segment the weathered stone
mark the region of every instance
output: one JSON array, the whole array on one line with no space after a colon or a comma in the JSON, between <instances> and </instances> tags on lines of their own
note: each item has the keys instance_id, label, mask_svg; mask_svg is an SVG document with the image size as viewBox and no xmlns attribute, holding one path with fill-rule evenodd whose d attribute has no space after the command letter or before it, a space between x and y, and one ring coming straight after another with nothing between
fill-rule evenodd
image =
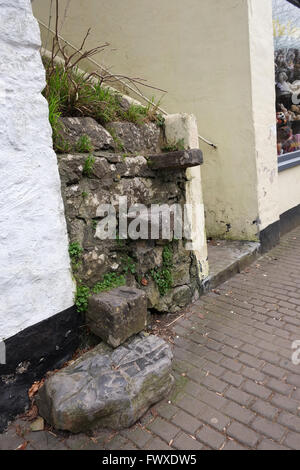
<instances>
[{"instance_id":1,"label":"weathered stone","mask_svg":"<svg viewBox=\"0 0 300 470\"><path fill-rule=\"evenodd\" d=\"M41 417L39 417L33 421L30 425L30 430L34 432L44 431L44 419Z\"/></svg>"},{"instance_id":2,"label":"weathered stone","mask_svg":"<svg viewBox=\"0 0 300 470\"><path fill-rule=\"evenodd\" d=\"M127 339L143 330L147 324L147 301L145 293L141 290L130 287L120 287L107 292L103 292L99 294L95 294L90 297L88 309L86 316L87 323L92 332L115 348L127 340Z\"/></svg>"},{"instance_id":3,"label":"weathered stone","mask_svg":"<svg viewBox=\"0 0 300 470\"><path fill-rule=\"evenodd\" d=\"M130 153L143 152L149 154L159 152L160 146L160 128L155 124L150 122L141 125L137 125L131 122L111 122L107 127L110 132L112 132L121 143L125 151Z\"/></svg>"},{"instance_id":4,"label":"weathered stone","mask_svg":"<svg viewBox=\"0 0 300 470\"><path fill-rule=\"evenodd\" d=\"M78 142L81 136L85 136L89 137L92 145L95 150L110 149L114 149L114 142L109 132L92 118L88 117L63 117L59 119L62 124L62 129L60 130L60 134L65 141L70 144L73 150L76 150Z\"/></svg>"},{"instance_id":5,"label":"weathered stone","mask_svg":"<svg viewBox=\"0 0 300 470\"><path fill-rule=\"evenodd\" d=\"M155 155L150 155L148 159L148 164L150 168L154 170L165 169L184 169L201 165L203 162L203 155L200 149L192 149L190 150L186 150L171 152L163 153Z\"/></svg>"},{"instance_id":6,"label":"weathered stone","mask_svg":"<svg viewBox=\"0 0 300 470\"><path fill-rule=\"evenodd\" d=\"M115 194L118 198L119 195L126 195L128 199L128 207L133 204L137 203L146 205L168 203L171 201L179 202L182 195L180 188L174 183L169 183L168 185L158 179L136 177L132 178L122 178L120 182L115 187Z\"/></svg>"},{"instance_id":7,"label":"weathered stone","mask_svg":"<svg viewBox=\"0 0 300 470\"><path fill-rule=\"evenodd\" d=\"M159 298L155 305L155 309L160 312L169 312L174 313L179 311L187 305L192 302L193 296L193 291L191 287L187 285L183 285L170 290L165 296Z\"/></svg>"},{"instance_id":8,"label":"weathered stone","mask_svg":"<svg viewBox=\"0 0 300 470\"><path fill-rule=\"evenodd\" d=\"M138 212L138 216L140 225L140 229L142 233L141 239L145 240L172 240L174 237L174 229L176 217L176 212L172 210L171 206L167 204L159 206L153 206L150 208L145 207ZM137 213L135 208L131 212L129 209L127 217L128 223L136 219ZM180 224L182 224L182 218L180 218Z\"/></svg>"},{"instance_id":9,"label":"weathered stone","mask_svg":"<svg viewBox=\"0 0 300 470\"><path fill-rule=\"evenodd\" d=\"M172 273L173 281L170 292L162 298L157 287L151 276L151 271L157 267L162 268L162 251L168 237L161 231L167 227L168 213L166 209L176 203L183 205L185 201L185 186L186 182L185 171L167 170L160 172L150 169L145 156L128 156L101 150L92 153L95 160L88 177L82 173L87 156L83 154L59 155L58 157L69 237L71 242L79 242L83 249L79 262L76 266L76 277L91 289L98 282L103 280L103 276L107 273L123 274L126 267L124 261L129 256L134 264L134 273L128 273L126 277L126 285L139 288L144 291L148 299L148 308L164 311L173 311L182 308L182 295L178 305L171 304L179 297L171 295L174 289L189 285L195 294L195 283L198 273L196 269L192 270L193 263L190 251L186 250L181 242L174 244ZM167 212L164 216L157 217L147 225L149 236L156 234L156 239L138 240L103 239L100 223L104 219L103 213L97 209L102 204L113 204L118 218L120 196L127 196L127 208L137 203L146 205L140 220L145 219L147 224L148 212L147 208L155 204L160 206L153 210L158 215L158 211ZM175 231L174 221L171 216L170 225L170 237L180 238ZM138 212L127 216L128 229ZM186 289L186 295L190 292Z\"/></svg>"},{"instance_id":10,"label":"weathered stone","mask_svg":"<svg viewBox=\"0 0 300 470\"><path fill-rule=\"evenodd\" d=\"M147 410L150 406L164 398L171 390L173 383L171 372L172 353L169 345L158 337L140 335L133 340L114 350L103 343L87 353L65 368L48 378L36 396L39 412L51 425L58 429L79 433L98 427L113 429L120 429L132 426Z\"/></svg>"}]
</instances>

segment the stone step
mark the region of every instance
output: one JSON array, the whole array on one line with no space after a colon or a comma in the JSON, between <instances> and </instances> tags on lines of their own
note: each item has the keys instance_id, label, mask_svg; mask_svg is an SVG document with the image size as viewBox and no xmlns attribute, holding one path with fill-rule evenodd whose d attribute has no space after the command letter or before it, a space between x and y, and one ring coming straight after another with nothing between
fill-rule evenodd
<instances>
[{"instance_id":1,"label":"stone step","mask_svg":"<svg viewBox=\"0 0 300 470\"><path fill-rule=\"evenodd\" d=\"M183 150L152 155L148 156L148 163L149 167L153 170L161 170L165 169L169 170L171 169L178 170L182 169L183 170L191 167L200 166L203 162L203 155L200 149L191 149L189 150Z\"/></svg>"},{"instance_id":2,"label":"stone step","mask_svg":"<svg viewBox=\"0 0 300 470\"><path fill-rule=\"evenodd\" d=\"M208 243L208 257L210 272L208 279L206 281L204 290L208 291L215 288L236 274L242 271L260 256L260 242L250 242L226 240L214 240Z\"/></svg>"},{"instance_id":3,"label":"stone step","mask_svg":"<svg viewBox=\"0 0 300 470\"><path fill-rule=\"evenodd\" d=\"M146 294L143 290L130 287L120 287L110 291L92 295L89 300L88 310L86 316L87 324L93 333L110 345L115 348L126 341L130 337L144 330L147 324L147 299Z\"/></svg>"},{"instance_id":4,"label":"stone step","mask_svg":"<svg viewBox=\"0 0 300 470\"><path fill-rule=\"evenodd\" d=\"M116 349L111 348L103 343L85 354L65 368L46 379L45 383L36 396L36 400L40 414L51 425L57 429L70 431L74 433L84 432L99 427L117 430L132 426L151 406L167 396L173 386L174 380L171 374L172 352L170 346L162 339L153 335L146 336L141 334L132 341L125 344Z\"/></svg>"}]
</instances>

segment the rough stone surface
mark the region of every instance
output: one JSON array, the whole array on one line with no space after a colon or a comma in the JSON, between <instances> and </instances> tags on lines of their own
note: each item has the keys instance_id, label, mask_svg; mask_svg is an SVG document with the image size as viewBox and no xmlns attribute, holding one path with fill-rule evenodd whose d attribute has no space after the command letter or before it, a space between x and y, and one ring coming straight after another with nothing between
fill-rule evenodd
<instances>
[{"instance_id":1,"label":"rough stone surface","mask_svg":"<svg viewBox=\"0 0 300 470\"><path fill-rule=\"evenodd\" d=\"M156 153L160 151L160 143L161 133L160 129L156 124L151 122L139 125L129 122L113 122L108 124L107 129L117 137L123 146L125 151L131 153L142 152L147 154L152 153Z\"/></svg>"},{"instance_id":2,"label":"rough stone surface","mask_svg":"<svg viewBox=\"0 0 300 470\"><path fill-rule=\"evenodd\" d=\"M113 429L120 429L130 427L145 413L150 406L165 397L171 390L173 383L173 378L170 373L171 369L172 353L170 347L162 339L155 336L141 336L137 337L132 341L114 350L103 344L98 346L78 359L72 364L47 379L37 396L37 402L40 414L52 425L57 429L68 430L76 433L98 427Z\"/></svg>"},{"instance_id":3,"label":"rough stone surface","mask_svg":"<svg viewBox=\"0 0 300 470\"><path fill-rule=\"evenodd\" d=\"M80 137L85 136L89 137L90 141L92 145L95 150L103 150L114 149L114 142L112 137L107 130L98 123L92 118L87 117L61 117L60 120L62 127L60 133L63 139L70 144L72 150L76 150L77 145Z\"/></svg>"},{"instance_id":4,"label":"rough stone surface","mask_svg":"<svg viewBox=\"0 0 300 470\"><path fill-rule=\"evenodd\" d=\"M144 291L130 287L120 287L107 292L96 294L90 297L88 309L86 316L87 324L93 333L105 341L110 345L115 348L126 341L127 339L145 329L147 322L147 298Z\"/></svg>"},{"instance_id":5,"label":"rough stone surface","mask_svg":"<svg viewBox=\"0 0 300 470\"><path fill-rule=\"evenodd\" d=\"M186 178L185 171L165 171L160 173L150 169L144 156L126 156L110 152L98 151L93 154L95 161L89 176L83 175L83 169L87 156L83 154L58 155L59 168L62 184L62 190L69 236L71 242L78 242L84 249L76 273L83 283L92 288L107 273L126 274L126 284L144 290L148 299L148 307L161 311L176 311L190 301L197 292L198 272L194 254L185 248L185 240L172 243L173 259L172 275L173 283L169 292L162 298L150 272L154 269L162 270L163 262L163 248L170 243L167 239L162 240L160 230L158 240L102 240L99 234L99 223L103 220L99 216L98 208L100 204L112 204L118 216L119 208L119 197L126 196L128 209L134 204L144 204L144 213L148 214L149 207L154 204L171 206L176 203L182 207L186 200L185 193ZM134 269L128 269L128 261ZM128 225L132 222L129 216ZM171 233L173 228L171 219Z\"/></svg>"},{"instance_id":6,"label":"rough stone surface","mask_svg":"<svg viewBox=\"0 0 300 470\"><path fill-rule=\"evenodd\" d=\"M163 153L155 155L150 155L148 159L148 164L152 170L176 169L185 169L201 165L203 162L203 155L200 149L192 149L190 150L185 150Z\"/></svg>"}]
</instances>

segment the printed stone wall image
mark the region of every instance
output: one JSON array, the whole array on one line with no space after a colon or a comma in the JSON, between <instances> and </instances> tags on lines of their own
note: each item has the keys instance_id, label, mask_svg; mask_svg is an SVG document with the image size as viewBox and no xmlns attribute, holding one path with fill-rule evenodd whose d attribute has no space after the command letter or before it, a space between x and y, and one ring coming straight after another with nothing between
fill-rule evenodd
<instances>
[{"instance_id":1,"label":"printed stone wall image","mask_svg":"<svg viewBox=\"0 0 300 470\"><path fill-rule=\"evenodd\" d=\"M170 217L170 231L167 236L163 237L165 226L163 214L158 213L156 225L151 218L145 238L137 233L137 239L131 239L127 230L133 220L139 218L140 225L145 225L154 205L163 212L163 205L167 210L178 205L183 217L187 203L186 190L188 179L186 173L186 167L199 167L203 162L200 150L178 150L174 152L162 153L167 144L163 139L161 129L153 123L138 125L126 122L111 123L107 126L108 132L117 132L118 146L128 150L107 149L108 137L103 140L106 130L89 118L89 128L86 124L86 118L64 118L64 134L74 148L83 135L87 136L97 150L93 150L89 155L76 152L65 154L58 154L58 162L61 179L70 244L78 244L81 253L73 260L73 271L82 284L96 291L106 278L144 290L148 299L148 307L161 312L177 312L198 296L201 285L201 269L204 277L206 269L206 257L198 261L193 251L185 247L189 239L185 240L183 232L180 238L174 232L174 213ZM116 219L111 236L104 237L106 224L109 218L103 207L113 212ZM122 233L121 206L124 201L126 205L126 233ZM177 115L179 124L184 116ZM133 206L132 217L128 210ZM188 221L184 220L182 225L188 225ZM158 236L153 237L154 231L158 232ZM143 227L137 227L137 232L141 231Z\"/></svg>"},{"instance_id":2,"label":"printed stone wall image","mask_svg":"<svg viewBox=\"0 0 300 470\"><path fill-rule=\"evenodd\" d=\"M160 148L161 135L160 130L150 125L137 126L119 122L117 127L119 143L128 149L133 149L133 141L136 153L123 155L118 152L104 151L109 138L102 139L106 131L94 132L100 126L83 120L83 126L85 134L99 150L89 155L74 153L58 155L59 164L66 215L73 256L73 270L77 279L79 292L81 288L87 289L86 303L76 303L85 315L85 322L93 334L106 343L102 343L60 371L48 377L36 397L40 415L56 428L76 433L99 427L114 429L123 429L132 425L153 405L169 394L174 383L171 373L172 356L171 347L159 337L143 333L148 323L148 308L164 312L176 312L198 297L201 283L200 264L194 252L186 247L184 238L173 240L176 233L176 219L169 220L169 231L166 240L164 234L165 225L168 221L160 211L155 221L149 216L154 214L148 208L155 203L156 207L163 203L168 209L170 202L181 209L186 203L187 167L197 168L202 162L202 153L198 150L179 150L168 153L148 154ZM127 232L127 223L134 223L129 212L125 212L126 225L120 212L125 199L127 205L138 204L140 226L144 223L145 235L143 240L130 239L130 224ZM69 119L63 131L73 147L81 137L79 119ZM114 223L112 233L99 229L103 221L109 224L113 212ZM177 125L185 123L188 117L177 115ZM88 172L83 171L89 158L92 163ZM195 235L189 230L189 243ZM137 232L138 239L142 231L141 226ZM74 130L77 125L79 134L75 135ZM151 239L154 231L157 238Z\"/></svg>"},{"instance_id":3,"label":"printed stone wall image","mask_svg":"<svg viewBox=\"0 0 300 470\"><path fill-rule=\"evenodd\" d=\"M1 253L4 303L0 303L0 344L0 392L4 398L0 404L0 429L29 405L28 389L50 372L37 398L41 413L52 426L77 432L97 424L114 428L130 426L151 406L169 393L173 383L171 368L172 353L169 345L160 338L141 333L148 327L149 312L177 312L199 296L202 280L207 276L207 260L201 187L200 165L204 162L198 144L196 119L190 115L170 115L165 119L150 107L146 107L119 92L98 88L100 103L92 101L99 113L97 121L88 114L55 110L58 93L53 101L48 94L52 73L62 73L55 85L60 86L65 70L54 64L51 72L47 66L47 57L40 57L40 33L29 0L19 0L13 3L0 0L1 24L0 28L1 61L12 65L0 71L0 105L6 117L0 129L2 163L9 156L1 182L1 238L4 249ZM80 326L85 323L95 335L93 339L97 346L74 363L71 358L80 345ZM134 225L138 234L138 221L151 230L148 237L122 236L121 204L126 199L129 210L127 214L128 234ZM116 214L115 233L113 237L102 237L106 205ZM177 208L191 230L178 236L176 216L167 212L172 207ZM196 223L187 207L197 201L201 203ZM103 114L107 99L111 100L110 118ZM71 397L78 377L82 393ZM15 81L20 68L24 76L24 86ZM90 94L95 90L94 84L83 81ZM14 220L22 220L22 231L15 229ZM60 409L60 400L64 395L66 408ZM50 370L58 369L67 363L65 368L53 375ZM17 22L21 27L19 33L11 26ZM15 259L11 267L5 252ZM8 58L13 51L16 59L10 63ZM146 219L150 213L155 216L155 221ZM151 236L154 229L158 236Z\"/></svg>"},{"instance_id":4,"label":"printed stone wall image","mask_svg":"<svg viewBox=\"0 0 300 470\"><path fill-rule=\"evenodd\" d=\"M171 372L172 353L169 345L161 339L141 332L147 328L149 317L148 310L164 312L177 312L198 297L205 270L206 256L202 265L192 244L195 239L199 242L199 237L185 210L195 192L191 175L187 175L187 168L199 169L203 161L201 150L189 148L194 140L197 144L197 127L193 118L186 115L169 116L163 130L154 123L137 124L126 122L109 123L106 129L91 118L63 118L61 132L71 151L65 154L57 154L69 237L73 272L77 280L77 307L85 316L85 322L91 332L109 345L101 344L46 380L36 398L40 414L52 425L58 429L80 432L99 426L117 429L132 426L152 405L170 393L174 381ZM89 153L78 153L78 143L84 138L90 144ZM176 207L184 221L177 219L177 215L169 210ZM175 137L181 137L180 146L171 145ZM82 291L86 298L80 297Z\"/></svg>"}]
</instances>

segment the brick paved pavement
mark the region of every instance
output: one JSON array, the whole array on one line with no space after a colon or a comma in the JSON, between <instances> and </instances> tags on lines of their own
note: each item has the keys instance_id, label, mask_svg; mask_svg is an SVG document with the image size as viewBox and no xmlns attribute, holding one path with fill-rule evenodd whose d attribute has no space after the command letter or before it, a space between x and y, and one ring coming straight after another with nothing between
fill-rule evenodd
<instances>
[{"instance_id":1,"label":"brick paved pavement","mask_svg":"<svg viewBox=\"0 0 300 470\"><path fill-rule=\"evenodd\" d=\"M282 239L281 244L244 271L220 286L216 292L205 295L197 303L190 307L188 313L175 324L174 371L177 381L176 389L168 399L154 407L134 428L119 433L99 432L90 437L84 435L72 436L62 435L56 436L46 431L35 433L20 430L17 426L24 427L24 422L17 421L11 425L7 434L0 435L0 448L15 448L27 441L27 449L167 449L220 449L224 450L241 449L300 449L300 367L292 364L292 342L300 339L300 227Z\"/></svg>"}]
</instances>

